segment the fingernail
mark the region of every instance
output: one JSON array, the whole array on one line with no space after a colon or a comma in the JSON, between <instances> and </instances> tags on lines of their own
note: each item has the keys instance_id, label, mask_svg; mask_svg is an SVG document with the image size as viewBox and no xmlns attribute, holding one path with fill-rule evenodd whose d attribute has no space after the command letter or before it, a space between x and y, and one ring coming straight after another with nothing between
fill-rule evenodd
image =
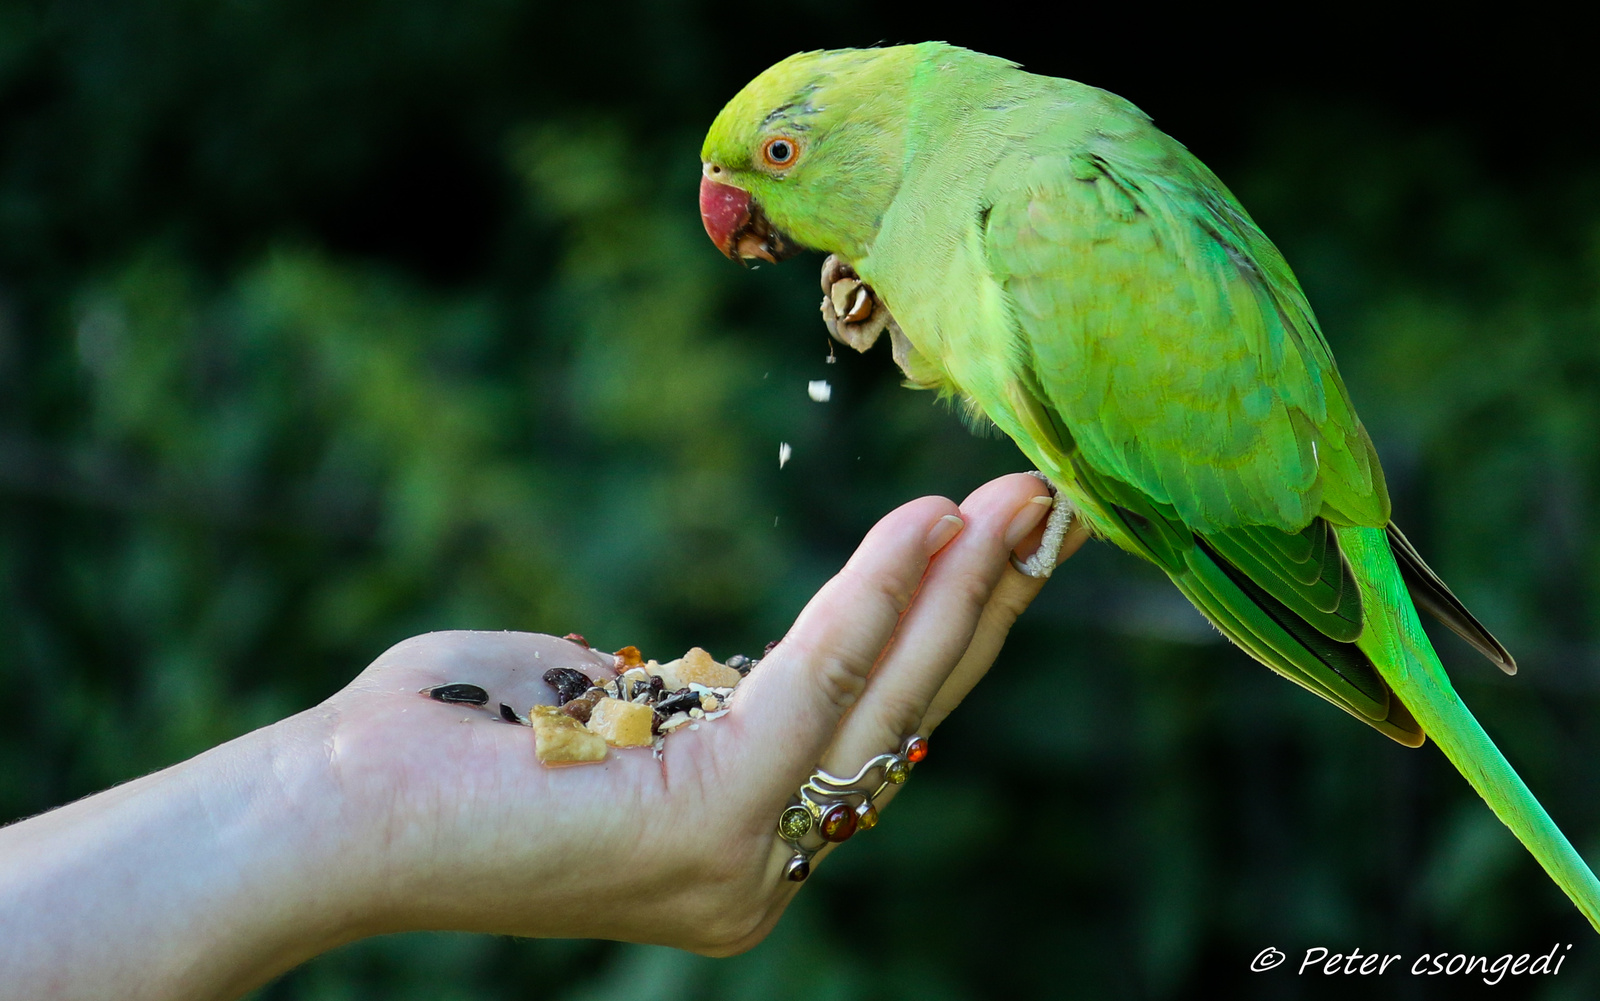
<instances>
[{"instance_id":1,"label":"fingernail","mask_svg":"<svg viewBox=\"0 0 1600 1001\"><path fill-rule=\"evenodd\" d=\"M928 535L926 545L927 552L930 557L950 542L964 527L964 522L960 517L953 515L945 515L933 526Z\"/></svg>"},{"instance_id":2,"label":"fingernail","mask_svg":"<svg viewBox=\"0 0 1600 1001\"><path fill-rule=\"evenodd\" d=\"M1035 529L1052 508L1054 498L1048 495L1040 495L1034 497L1015 514L1007 530L1004 541L1007 550L1013 549Z\"/></svg>"}]
</instances>

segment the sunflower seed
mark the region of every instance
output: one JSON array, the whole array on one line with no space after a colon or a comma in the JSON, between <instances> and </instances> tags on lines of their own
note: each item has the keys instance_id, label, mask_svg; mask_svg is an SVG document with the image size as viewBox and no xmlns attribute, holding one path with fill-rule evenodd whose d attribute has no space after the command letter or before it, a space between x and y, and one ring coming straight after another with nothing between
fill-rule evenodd
<instances>
[{"instance_id":1,"label":"sunflower seed","mask_svg":"<svg viewBox=\"0 0 1600 1001\"><path fill-rule=\"evenodd\" d=\"M487 705L488 695L485 689L479 686L465 683L452 683L422 690L423 693L438 701L449 703L467 704L481 706Z\"/></svg>"},{"instance_id":2,"label":"sunflower seed","mask_svg":"<svg viewBox=\"0 0 1600 1001\"><path fill-rule=\"evenodd\" d=\"M700 704L700 695L691 689L686 687L660 699L656 704L655 709L664 715L669 716L679 712L686 712L693 708L698 708Z\"/></svg>"}]
</instances>

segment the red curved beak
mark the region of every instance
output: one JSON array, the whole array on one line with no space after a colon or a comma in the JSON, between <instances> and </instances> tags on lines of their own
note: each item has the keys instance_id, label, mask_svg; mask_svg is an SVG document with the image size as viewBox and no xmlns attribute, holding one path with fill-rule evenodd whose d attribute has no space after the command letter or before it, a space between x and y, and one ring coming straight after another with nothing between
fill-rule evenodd
<instances>
[{"instance_id":1,"label":"red curved beak","mask_svg":"<svg viewBox=\"0 0 1600 1001\"><path fill-rule=\"evenodd\" d=\"M738 238L751 220L750 195L744 190L703 177L699 195L700 209L704 226L711 240L724 255L736 260Z\"/></svg>"}]
</instances>

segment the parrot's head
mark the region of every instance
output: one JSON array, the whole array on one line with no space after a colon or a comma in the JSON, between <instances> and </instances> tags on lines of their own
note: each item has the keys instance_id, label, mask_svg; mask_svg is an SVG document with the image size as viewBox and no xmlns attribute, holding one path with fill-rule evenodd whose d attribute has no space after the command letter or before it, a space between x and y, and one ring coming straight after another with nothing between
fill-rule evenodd
<instances>
[{"instance_id":1,"label":"parrot's head","mask_svg":"<svg viewBox=\"0 0 1600 1001\"><path fill-rule=\"evenodd\" d=\"M850 261L864 258L902 180L911 79L921 58L920 45L873 49L818 51L796 54L769 68L738 93L715 119L702 148L701 214L708 235L724 254L737 261L755 258L776 262L807 248L836 253Z\"/></svg>"}]
</instances>

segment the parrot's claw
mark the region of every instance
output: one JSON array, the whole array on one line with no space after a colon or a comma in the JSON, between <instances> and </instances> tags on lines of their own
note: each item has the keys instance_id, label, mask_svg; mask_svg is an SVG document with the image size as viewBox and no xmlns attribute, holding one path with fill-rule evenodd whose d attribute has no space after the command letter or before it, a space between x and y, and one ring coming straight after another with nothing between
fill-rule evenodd
<instances>
[{"instance_id":1,"label":"parrot's claw","mask_svg":"<svg viewBox=\"0 0 1600 1001\"><path fill-rule=\"evenodd\" d=\"M916 352L884 303L872 288L864 283L850 265L835 255L829 255L824 262L821 274L821 283L824 294L821 309L826 327L833 338L861 352L868 350L886 330L889 334L894 362L913 384L923 385L923 381L913 372L912 357Z\"/></svg>"},{"instance_id":2,"label":"parrot's claw","mask_svg":"<svg viewBox=\"0 0 1600 1001\"><path fill-rule=\"evenodd\" d=\"M893 321L888 310L871 288L861 281L853 268L835 255L830 255L824 262L821 274L821 282L824 295L821 307L825 324L835 339L862 352L866 351Z\"/></svg>"},{"instance_id":3,"label":"parrot's claw","mask_svg":"<svg viewBox=\"0 0 1600 1001\"><path fill-rule=\"evenodd\" d=\"M1057 564L1062 546L1073 523L1076 513L1073 507L1042 472L1033 469L1030 474L1042 480L1050 490L1053 500L1052 507L1041 542L1037 549L1026 561L1020 560L1013 554L1010 558L1013 568L1024 575L1038 579L1049 579Z\"/></svg>"}]
</instances>

